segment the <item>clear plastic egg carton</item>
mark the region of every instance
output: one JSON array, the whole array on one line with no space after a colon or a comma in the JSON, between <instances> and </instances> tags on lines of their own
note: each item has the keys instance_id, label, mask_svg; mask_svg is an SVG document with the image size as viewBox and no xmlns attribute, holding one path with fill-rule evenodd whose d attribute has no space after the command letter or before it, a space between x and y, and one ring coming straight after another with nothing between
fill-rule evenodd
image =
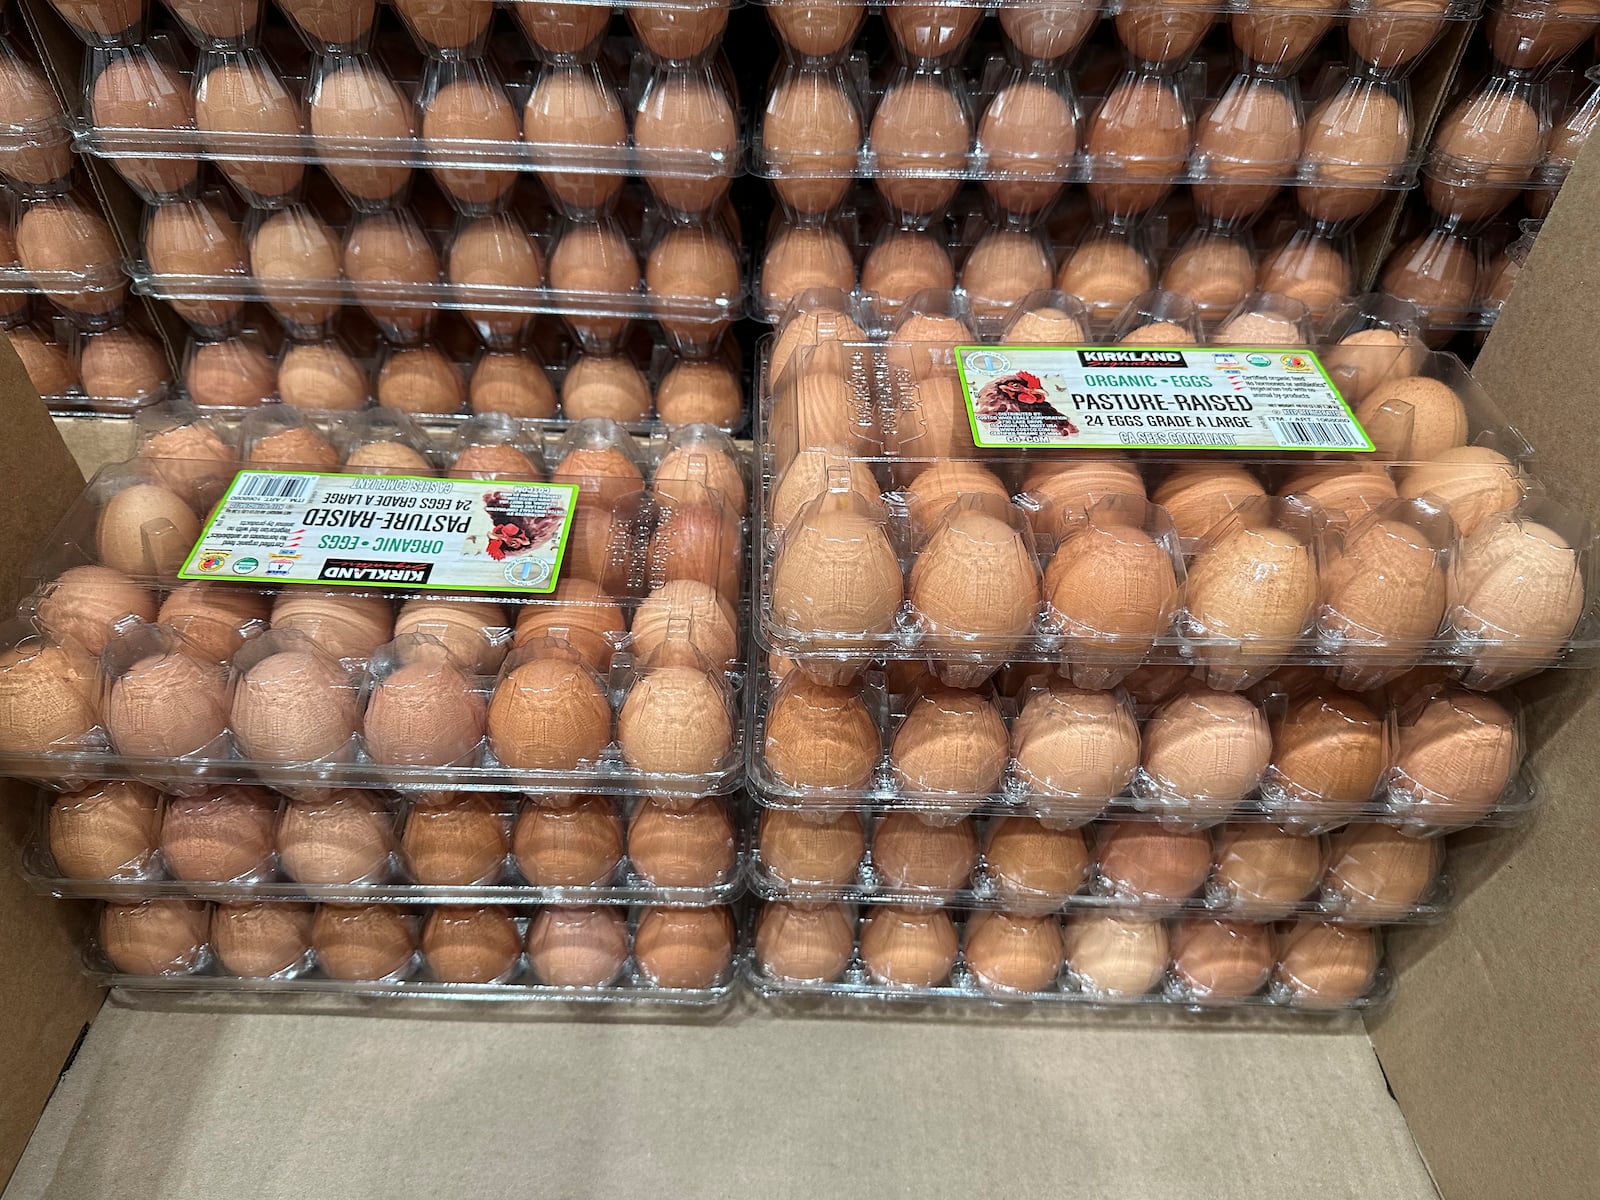
<instances>
[{"instance_id":1,"label":"clear plastic egg carton","mask_svg":"<svg viewBox=\"0 0 1600 1200\"><path fill-rule=\"evenodd\" d=\"M37 295L49 301L57 311L86 330L103 328L122 323L129 287L114 234L101 214L99 203L84 187L52 195L21 196L7 188L0 188L0 257L9 261L0 262L0 301L13 308L26 296Z\"/></svg>"},{"instance_id":2,"label":"clear plastic egg carton","mask_svg":"<svg viewBox=\"0 0 1600 1200\"><path fill-rule=\"evenodd\" d=\"M263 789L222 787L192 795L165 796L140 783L99 780L74 793L41 795L33 838L23 853L23 874L36 889L57 897L131 902L167 896L235 903L260 901L365 903L617 905L643 903L690 907L726 904L741 894L748 839L737 797L614 799L600 796L428 795L407 797L355 792L308 793L292 798Z\"/></svg>"},{"instance_id":3,"label":"clear plastic egg carton","mask_svg":"<svg viewBox=\"0 0 1600 1200\"><path fill-rule=\"evenodd\" d=\"M1008 662L1051 661L1102 688L1141 663L1194 665L1212 687L1239 690L1289 663L1337 666L1345 686L1367 689L1419 665L1452 667L1471 688L1498 688L1551 665L1587 665L1599 650L1592 532L1586 520L1545 498L1526 471L1527 442L1500 417L1457 359L1393 339L1384 345L1342 344L1327 351L1332 375L1380 451L1373 459L1243 451L1193 458L1172 451L976 450L952 346L972 338L972 327L946 297L902 310L884 342L861 342L861 325L825 304L795 318L770 349L756 426L759 463L754 629L762 645L779 655L850 673L876 658L925 658L947 684L972 686ZM1131 541L1142 547L1143 624L1091 614L1104 601L1096 570L1128 570ZM1377 567L1408 544L1420 555L1404 582ZM1044 341L1071 346L1078 323L1057 307L1040 310L1060 332ZM1370 584L1387 595L1366 614L1357 598ZM1192 436L1211 444L1226 437L1209 428Z\"/></svg>"},{"instance_id":4,"label":"clear plastic egg carton","mask_svg":"<svg viewBox=\"0 0 1600 1200\"><path fill-rule=\"evenodd\" d=\"M797 662L780 683L758 668L748 690L748 783L762 808L823 816L865 807L947 820L970 815L1035 817L1066 829L1101 819L1158 824L1175 831L1203 830L1234 821L1278 824L1305 833L1333 831L1351 822L1388 822L1421 839L1472 825L1505 826L1525 820L1539 796L1524 759L1521 705L1514 696L1453 689L1428 674L1402 679L1388 691L1351 694L1312 671L1287 671L1245 694L1207 689L1180 667L1145 669L1109 691L1097 677L1078 687L1044 667L1019 667L980 687L947 687L909 662L851 679L829 662Z\"/></svg>"},{"instance_id":5,"label":"clear plastic egg carton","mask_svg":"<svg viewBox=\"0 0 1600 1200\"><path fill-rule=\"evenodd\" d=\"M1508 69L1525 72L1544 72L1555 67L1573 51L1600 31L1600 11L1558 0L1489 0L1484 9L1485 40L1497 64Z\"/></svg>"},{"instance_id":6,"label":"clear plastic egg carton","mask_svg":"<svg viewBox=\"0 0 1600 1200\"><path fill-rule=\"evenodd\" d=\"M1230 1008L1310 1013L1377 1008L1393 992L1394 976L1383 960L1382 932L1375 928L1312 920L1272 924L1190 917L1168 919L1112 913L1075 914L1066 918L992 910L965 912L929 906L868 905L861 907L768 902L757 909L745 979L757 994L772 999L824 996L858 997L875 1001L978 1001L1007 1004L1063 1004L1095 1007L1166 1006L1203 1011Z\"/></svg>"},{"instance_id":7,"label":"clear plastic egg carton","mask_svg":"<svg viewBox=\"0 0 1600 1200\"><path fill-rule=\"evenodd\" d=\"M1202 831L1176 831L1129 823L1101 822L1079 829L1028 816L927 818L909 813L871 809L820 817L788 812L763 812L748 868L749 888L762 899L813 902L941 904L957 908L1047 912L1175 913L1252 920L1312 917L1360 924L1437 921L1449 910L1454 897L1441 840L1410 837L1405 829L1367 822L1347 825L1329 837L1270 825L1234 823Z\"/></svg>"},{"instance_id":8,"label":"clear plastic egg carton","mask_svg":"<svg viewBox=\"0 0 1600 1200\"><path fill-rule=\"evenodd\" d=\"M624 214L587 222L561 221L530 199L526 210L435 223L417 209L403 207L341 219L304 203L276 212L252 210L236 223L222 197L210 193L202 201L176 201L148 208L140 248L128 268L136 291L168 301L176 312L201 333L228 332L247 303L262 302L294 337L307 340L327 334L345 307L359 306L390 341L403 344L425 339L438 310L460 311L487 342L510 342L538 315L561 316L581 344L602 351L621 344L635 320L654 320L677 349L689 354L708 354L745 307L745 253L720 216L706 226L676 226L644 203ZM281 236L321 246L326 254L301 255L267 249Z\"/></svg>"},{"instance_id":9,"label":"clear plastic egg carton","mask_svg":"<svg viewBox=\"0 0 1600 1200\"><path fill-rule=\"evenodd\" d=\"M550 906L517 912L495 906L291 905L271 902L222 905L172 898L102 905L95 936L84 953L88 973L110 985L146 990L263 993L340 993L359 996L490 1001L641 1002L687 1005L715 1005L732 993L742 955L732 910L722 907L689 909Z\"/></svg>"},{"instance_id":10,"label":"clear plastic egg carton","mask_svg":"<svg viewBox=\"0 0 1600 1200\"><path fill-rule=\"evenodd\" d=\"M0 303L0 309L11 308L0 327L20 358L34 388L49 411L59 415L129 416L167 401L172 394L171 369L161 342L139 325L131 322L106 329L86 332L62 315L43 312L24 298L5 297L20 304Z\"/></svg>"},{"instance_id":11,"label":"clear plastic egg carton","mask_svg":"<svg viewBox=\"0 0 1600 1200\"><path fill-rule=\"evenodd\" d=\"M1534 174L1533 182L1540 186L1524 194L1524 203L1537 218L1545 216L1600 118L1600 64L1585 71L1583 77L1591 86L1581 95L1575 98L1566 112L1556 123L1551 133L1544 156Z\"/></svg>"},{"instance_id":12,"label":"clear plastic egg carton","mask_svg":"<svg viewBox=\"0 0 1600 1200\"><path fill-rule=\"evenodd\" d=\"M0 114L0 180L23 195L56 195L70 186L74 171L70 124L26 34L18 30L18 18L8 13L0 21L0 79L8 91L8 111Z\"/></svg>"},{"instance_id":13,"label":"clear plastic egg carton","mask_svg":"<svg viewBox=\"0 0 1600 1200\"><path fill-rule=\"evenodd\" d=\"M1380 270L1378 285L1416 310L1418 328L1431 343L1442 342L1459 333L1481 333L1493 326L1534 243L1541 221L1520 221L1520 237L1500 225L1476 236L1454 232L1447 223L1423 231L1396 246Z\"/></svg>"},{"instance_id":14,"label":"clear plastic egg carton","mask_svg":"<svg viewBox=\"0 0 1600 1200\"><path fill-rule=\"evenodd\" d=\"M173 37L158 35L139 47L95 50L88 55L74 141L83 152L108 160L148 203L192 196L204 181L198 163L211 160L248 204L278 208L302 194L306 165L321 165L356 210L375 211L405 200L415 171L428 170L452 204L470 215L502 207L517 172L537 173L563 210L580 219L611 207L624 176L649 180L660 203L687 220L711 208L742 168L743 148L726 64L656 65L629 39L605 44L593 61L548 63L529 72L520 40L492 57L430 58L417 74L415 65L386 66L386 55L340 52L287 71L257 49L189 50Z\"/></svg>"}]
</instances>

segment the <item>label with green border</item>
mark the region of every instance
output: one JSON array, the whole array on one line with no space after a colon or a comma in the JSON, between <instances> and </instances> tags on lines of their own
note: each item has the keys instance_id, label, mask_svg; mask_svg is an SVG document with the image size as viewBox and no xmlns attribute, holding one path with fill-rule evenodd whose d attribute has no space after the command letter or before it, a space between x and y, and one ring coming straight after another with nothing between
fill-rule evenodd
<instances>
[{"instance_id":1,"label":"label with green border","mask_svg":"<svg viewBox=\"0 0 1600 1200\"><path fill-rule=\"evenodd\" d=\"M246 469L235 477L178 573L181 579L429 591L545 594L554 590L578 495L575 484L465 480L395 475L348 475Z\"/></svg>"},{"instance_id":2,"label":"label with green border","mask_svg":"<svg viewBox=\"0 0 1600 1200\"><path fill-rule=\"evenodd\" d=\"M988 448L1122 448L1239 451L1372 451L1374 446L1314 353L1307 349L1175 346L957 346L955 352L975 445Z\"/></svg>"}]
</instances>

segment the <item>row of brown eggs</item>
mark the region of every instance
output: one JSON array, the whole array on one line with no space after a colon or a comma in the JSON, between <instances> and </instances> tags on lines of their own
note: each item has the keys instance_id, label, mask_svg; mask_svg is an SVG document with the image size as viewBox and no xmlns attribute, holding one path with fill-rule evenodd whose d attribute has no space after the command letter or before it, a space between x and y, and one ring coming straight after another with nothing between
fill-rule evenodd
<instances>
[{"instance_id":1,"label":"row of brown eggs","mask_svg":"<svg viewBox=\"0 0 1600 1200\"><path fill-rule=\"evenodd\" d=\"M959 925L947 908L872 905L857 916L846 906L773 902L762 905L756 924L755 967L759 978L772 984L829 985L849 980L853 987L902 993L966 991L1000 997L1056 996L1087 1001L1129 1000L1163 991L1171 1001L1216 1004L1266 999L1310 1009L1358 1006L1378 985L1381 951L1378 936L1369 928L1310 920L1279 926L1212 918L1163 919L1122 914L1046 915L984 910L967 914Z\"/></svg>"},{"instance_id":2,"label":"row of brown eggs","mask_svg":"<svg viewBox=\"0 0 1600 1200\"><path fill-rule=\"evenodd\" d=\"M632 881L663 889L713 889L735 878L738 862L736 816L726 798L647 798L626 806L602 796L544 795L532 799L468 794L417 797L404 807L379 795L346 790L287 798L259 788L227 787L196 795L165 797L137 782L101 781L51 799L46 838L51 864L61 877L76 880L159 881L251 885L283 881L308 885L403 884L462 887L605 888Z\"/></svg>"},{"instance_id":3,"label":"row of brown eggs","mask_svg":"<svg viewBox=\"0 0 1600 1200\"><path fill-rule=\"evenodd\" d=\"M262 980L310 977L355 982L503 983L512 988L583 989L622 987L706 991L727 982L736 946L735 924L727 908L643 908L632 918L618 906L538 908L528 917L507 908L440 906L416 910L390 905L313 905L273 902L213 905L186 899L159 899L136 903L107 903L99 913L98 948L113 971L135 977L195 975L197 986L220 975Z\"/></svg>"},{"instance_id":4,"label":"row of brown eggs","mask_svg":"<svg viewBox=\"0 0 1600 1200\"><path fill-rule=\"evenodd\" d=\"M765 808L758 824L755 875L758 889L794 899L897 895L946 899L960 906L980 901L1016 912L1047 912L1095 905L1206 908L1221 914L1274 920L1296 912L1321 912L1355 921L1384 922L1437 912L1444 855L1439 839L1414 837L1384 824L1352 823L1329 837L1262 823L1234 823L1199 832L1164 828L1148 822L1112 821L1075 829L1033 816L931 819L915 813L892 811L864 820L855 810L834 814Z\"/></svg>"},{"instance_id":5,"label":"row of brown eggs","mask_svg":"<svg viewBox=\"0 0 1600 1200\"><path fill-rule=\"evenodd\" d=\"M1147 809L1189 822L1216 823L1257 796L1268 810L1315 827L1340 824L1376 806L1393 806L1426 826L1449 827L1481 821L1503 802L1522 759L1522 739L1515 713L1488 695L1449 689L1411 700L1394 712L1379 699L1319 688L1271 705L1273 716L1241 694L1191 686L1158 707L1140 724L1125 693L1077 689L1057 679L1040 680L1008 724L998 704L983 693L933 685L920 690L888 738L858 687L819 685L795 670L769 699L760 726L756 779L805 803L813 797L826 807L863 799L928 801L949 812L972 812L996 795L1015 795L1037 814L1068 823L1088 821L1121 797L1136 796Z\"/></svg>"},{"instance_id":6,"label":"row of brown eggs","mask_svg":"<svg viewBox=\"0 0 1600 1200\"><path fill-rule=\"evenodd\" d=\"M5 325L4 332L36 391L53 408L72 408L84 404L100 411L148 405L165 397L172 382L172 371L160 342L134 325L126 324L84 335L70 328L69 323L38 319ZM27 315L26 297L0 295L0 307L7 307L12 300L23 302L13 311L19 320Z\"/></svg>"}]
</instances>

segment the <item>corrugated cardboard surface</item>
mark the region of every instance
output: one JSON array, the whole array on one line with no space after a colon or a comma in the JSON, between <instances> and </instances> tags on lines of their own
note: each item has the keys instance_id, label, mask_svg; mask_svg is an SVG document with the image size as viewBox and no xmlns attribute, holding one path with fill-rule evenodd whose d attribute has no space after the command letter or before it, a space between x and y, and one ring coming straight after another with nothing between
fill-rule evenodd
<instances>
[{"instance_id":1,"label":"corrugated cardboard surface","mask_svg":"<svg viewBox=\"0 0 1600 1200\"><path fill-rule=\"evenodd\" d=\"M983 1020L983 1009L954 1020L827 1018L756 1012L746 1000L717 1022L432 1020L135 1011L108 1003L42 1122L5 1200L176 1200L519 1196L576 1199L623 1196L773 1200L836 1197L1169 1197L1319 1200L1433 1200L1435 1194L1358 1025L1334 1035Z\"/></svg>"},{"instance_id":2,"label":"corrugated cardboard surface","mask_svg":"<svg viewBox=\"0 0 1600 1200\"><path fill-rule=\"evenodd\" d=\"M1421 1148L1447 1200L1593 1198L1600 1190L1600 942L1600 705L1589 673L1544 675L1529 689L1534 762L1545 794L1545 806L1529 829L1509 839L1479 839L1463 866L1468 893L1450 926L1393 942L1406 965L1397 1003L1373 1025L1373 1041ZM1476 367L1477 377L1538 450L1537 472L1557 498L1595 518L1600 512L1600 236L1593 217L1600 198L1600 155L1587 152L1568 182Z\"/></svg>"}]
</instances>

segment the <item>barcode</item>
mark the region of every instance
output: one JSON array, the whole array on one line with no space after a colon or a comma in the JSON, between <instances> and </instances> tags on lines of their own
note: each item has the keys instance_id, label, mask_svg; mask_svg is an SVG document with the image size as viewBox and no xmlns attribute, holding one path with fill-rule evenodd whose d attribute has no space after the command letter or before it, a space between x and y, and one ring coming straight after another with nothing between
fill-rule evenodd
<instances>
[{"instance_id":1,"label":"barcode","mask_svg":"<svg viewBox=\"0 0 1600 1200\"><path fill-rule=\"evenodd\" d=\"M315 480L313 476L279 475L248 475L234 495L236 499L266 499L300 501L308 496Z\"/></svg>"},{"instance_id":2,"label":"barcode","mask_svg":"<svg viewBox=\"0 0 1600 1200\"><path fill-rule=\"evenodd\" d=\"M1282 446L1351 447L1363 445L1361 441L1347 423L1341 421L1291 420L1268 417L1268 422L1275 439Z\"/></svg>"}]
</instances>

